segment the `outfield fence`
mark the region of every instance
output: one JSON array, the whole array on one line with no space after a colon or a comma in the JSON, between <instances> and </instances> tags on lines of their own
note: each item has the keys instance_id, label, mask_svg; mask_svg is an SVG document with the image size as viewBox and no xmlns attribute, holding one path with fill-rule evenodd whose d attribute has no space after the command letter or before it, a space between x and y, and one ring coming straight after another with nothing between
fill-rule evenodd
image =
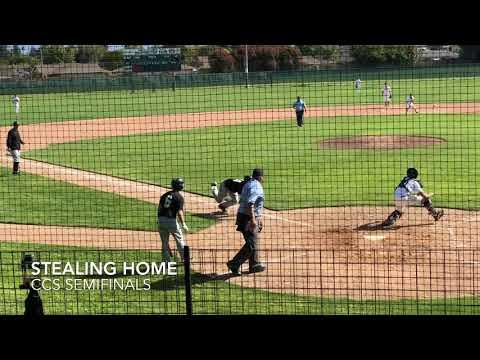
<instances>
[{"instance_id":1,"label":"outfield fence","mask_svg":"<svg viewBox=\"0 0 480 360\"><path fill-rule=\"evenodd\" d=\"M148 90L152 91L165 89L172 90L203 87L261 85L288 84L295 83L306 84L316 82L341 82L354 80L359 77L365 80L371 80L387 78L391 80L432 79L440 79L448 77L471 77L478 76L480 72L480 65L476 63L454 64L446 66L380 66L372 67L351 65L329 69L310 70L306 69L283 71L263 71L246 73L242 72L216 73L181 73L169 72L144 74L140 73L134 74L129 73L114 75L96 74L88 75L77 75L72 78L58 78L52 77L48 79L5 79L0 81L0 95L17 94L39 94L102 91L137 91ZM75 65L69 71L75 72ZM62 76L68 76L68 72ZM13 69L9 72L13 74Z\"/></svg>"},{"instance_id":2,"label":"outfield fence","mask_svg":"<svg viewBox=\"0 0 480 360\"><path fill-rule=\"evenodd\" d=\"M461 64L421 66L360 67L352 65L316 70L298 65L303 59L257 58L255 66L270 69L272 60L292 71L232 71L221 73L129 73L107 72L97 64L63 64L43 80L27 76L17 67L0 67L0 139L9 148L0 153L0 315L24 314L27 290L18 287L33 270L25 267L30 255L42 262L118 265L114 274L89 276L78 271L57 276L59 289L40 289L45 315L73 314L178 314L477 314L479 296L480 172L479 160L480 64ZM259 206L264 198L260 229L256 242L265 271L251 274L247 260L236 277L236 267L226 265L246 242L237 225L237 216L251 200ZM183 219L158 221L159 199L181 182L183 178ZM125 263L142 263L142 268L168 260L170 250L176 261L176 274L122 273ZM243 184L257 168L263 169L263 196L228 192L230 184ZM177 194L162 202L167 218L172 205ZM188 245L188 262L182 263L178 249ZM178 237L162 241L159 230L166 229ZM299 96L307 107L302 116L295 108ZM66 289L66 285L77 278L80 289ZM53 274L40 274L44 280Z\"/></svg>"}]
</instances>

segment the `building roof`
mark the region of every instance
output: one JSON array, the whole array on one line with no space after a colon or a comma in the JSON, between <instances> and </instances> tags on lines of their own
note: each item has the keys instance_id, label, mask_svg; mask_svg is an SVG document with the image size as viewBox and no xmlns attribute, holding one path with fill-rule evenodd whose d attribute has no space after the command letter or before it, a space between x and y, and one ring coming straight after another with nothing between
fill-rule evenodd
<instances>
[{"instance_id":1,"label":"building roof","mask_svg":"<svg viewBox=\"0 0 480 360\"><path fill-rule=\"evenodd\" d=\"M109 73L110 72L102 68L96 63L68 63L64 64L49 64L37 65L37 71L43 75L48 76L60 75L81 74Z\"/></svg>"},{"instance_id":2,"label":"building roof","mask_svg":"<svg viewBox=\"0 0 480 360\"><path fill-rule=\"evenodd\" d=\"M36 66L36 72L44 76L74 75L83 74L87 74L110 73L110 72L102 68L96 63L88 63L84 64L78 63L68 63L66 64L45 64ZM0 77L7 78L18 78L27 77L30 73L30 65L20 64L22 65L0 65Z\"/></svg>"}]
</instances>

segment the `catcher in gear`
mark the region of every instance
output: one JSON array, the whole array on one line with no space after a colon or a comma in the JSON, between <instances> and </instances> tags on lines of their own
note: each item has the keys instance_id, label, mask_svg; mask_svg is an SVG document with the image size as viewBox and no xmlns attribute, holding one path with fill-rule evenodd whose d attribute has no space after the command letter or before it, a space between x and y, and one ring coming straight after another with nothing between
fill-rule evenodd
<instances>
[{"instance_id":1,"label":"catcher in gear","mask_svg":"<svg viewBox=\"0 0 480 360\"><path fill-rule=\"evenodd\" d=\"M397 220L403 215L407 207L411 206L420 205L426 208L429 214L430 214L436 222L444 215L444 211L435 209L433 206L431 199L432 194L424 193L421 182L417 179L418 175L418 171L414 168L409 168L406 175L395 189L394 195L395 197L395 206L396 208L380 226L388 227L394 225Z\"/></svg>"}]
</instances>

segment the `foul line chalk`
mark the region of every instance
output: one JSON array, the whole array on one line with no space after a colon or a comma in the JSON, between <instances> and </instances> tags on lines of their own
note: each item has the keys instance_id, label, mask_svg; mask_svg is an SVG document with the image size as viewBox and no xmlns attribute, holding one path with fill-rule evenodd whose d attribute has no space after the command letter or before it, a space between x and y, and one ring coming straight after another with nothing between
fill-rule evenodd
<instances>
[{"instance_id":1,"label":"foul line chalk","mask_svg":"<svg viewBox=\"0 0 480 360\"><path fill-rule=\"evenodd\" d=\"M385 238L385 236L383 235L363 235L364 239L368 240L377 241L384 240Z\"/></svg>"},{"instance_id":2,"label":"foul line chalk","mask_svg":"<svg viewBox=\"0 0 480 360\"><path fill-rule=\"evenodd\" d=\"M267 217L273 219L274 219L298 225L307 227L314 228L314 226L308 223L295 221L293 220L289 220L285 218L279 216L273 215L265 214L262 216Z\"/></svg>"}]
</instances>

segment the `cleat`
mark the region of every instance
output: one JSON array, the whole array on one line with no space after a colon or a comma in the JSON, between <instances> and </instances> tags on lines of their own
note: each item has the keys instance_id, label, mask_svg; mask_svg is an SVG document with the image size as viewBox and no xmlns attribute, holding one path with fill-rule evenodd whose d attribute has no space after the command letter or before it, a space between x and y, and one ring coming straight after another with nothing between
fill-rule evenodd
<instances>
[{"instance_id":1,"label":"cleat","mask_svg":"<svg viewBox=\"0 0 480 360\"><path fill-rule=\"evenodd\" d=\"M441 220L439 219L444 216L444 211L442 210L440 210L436 212L434 216L433 216L435 221Z\"/></svg>"},{"instance_id":2,"label":"cleat","mask_svg":"<svg viewBox=\"0 0 480 360\"><path fill-rule=\"evenodd\" d=\"M249 269L249 272L252 273L262 272L266 270L266 266L262 264L257 264L255 265Z\"/></svg>"},{"instance_id":3,"label":"cleat","mask_svg":"<svg viewBox=\"0 0 480 360\"><path fill-rule=\"evenodd\" d=\"M233 274L239 276L237 275L241 275L241 271L240 273L239 267L237 267L233 266L232 261L228 261L226 265L227 265L227 267L231 272Z\"/></svg>"}]
</instances>

